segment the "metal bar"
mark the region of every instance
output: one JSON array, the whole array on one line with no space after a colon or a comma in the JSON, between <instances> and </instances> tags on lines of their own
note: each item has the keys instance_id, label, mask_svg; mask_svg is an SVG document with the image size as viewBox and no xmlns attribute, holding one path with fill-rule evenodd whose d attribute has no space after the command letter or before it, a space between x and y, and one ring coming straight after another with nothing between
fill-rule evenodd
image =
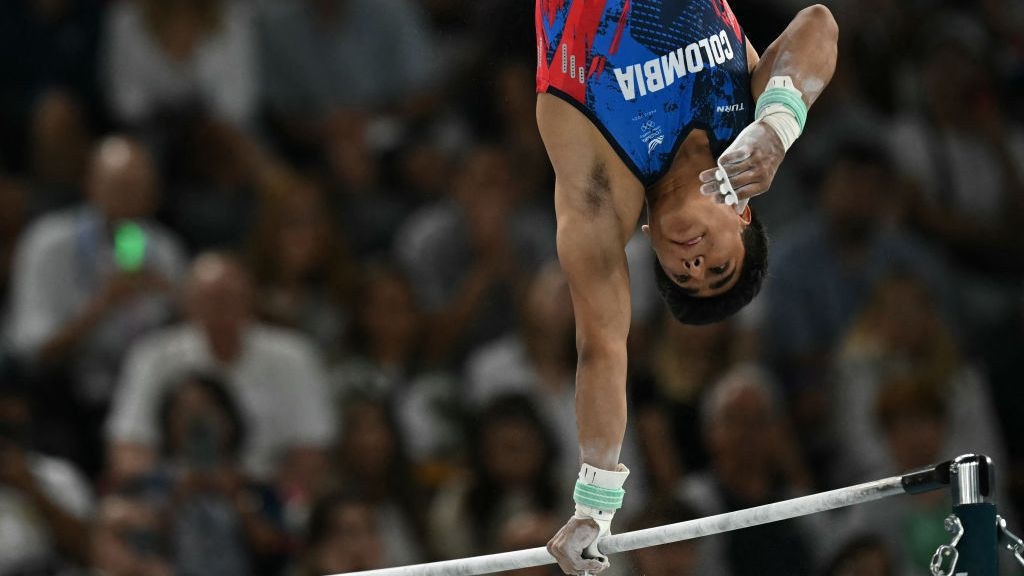
<instances>
[{"instance_id":1,"label":"metal bar","mask_svg":"<svg viewBox=\"0 0 1024 576\"><path fill-rule=\"evenodd\" d=\"M684 522L609 536L600 540L599 549L604 554L612 554L731 531L873 501L892 496L906 493L905 477L897 476L862 484ZM358 572L335 576L472 576L551 564L555 562L544 547L484 556L384 569Z\"/></svg>"}]
</instances>

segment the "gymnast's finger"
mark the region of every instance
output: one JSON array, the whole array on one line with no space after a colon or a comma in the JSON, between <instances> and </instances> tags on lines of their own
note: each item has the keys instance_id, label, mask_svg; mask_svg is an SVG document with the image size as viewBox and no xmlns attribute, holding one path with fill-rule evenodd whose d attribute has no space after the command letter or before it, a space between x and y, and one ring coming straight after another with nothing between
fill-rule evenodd
<instances>
[{"instance_id":1,"label":"gymnast's finger","mask_svg":"<svg viewBox=\"0 0 1024 576\"><path fill-rule=\"evenodd\" d=\"M719 195L721 191L721 187L725 185L717 181L705 183L700 186L699 190L702 195L709 196Z\"/></svg>"},{"instance_id":2,"label":"gymnast's finger","mask_svg":"<svg viewBox=\"0 0 1024 576\"><path fill-rule=\"evenodd\" d=\"M741 190L749 186L755 185L764 181L764 176L756 170L751 169L734 176L730 175L729 179L733 189L742 199Z\"/></svg>"},{"instance_id":3,"label":"gymnast's finger","mask_svg":"<svg viewBox=\"0 0 1024 576\"><path fill-rule=\"evenodd\" d=\"M563 572L568 575L573 576L587 572L595 576L604 570L608 565L607 560L603 561L596 559L583 558L579 551L567 551L557 545L553 546L550 542L547 549L555 559Z\"/></svg>"},{"instance_id":4,"label":"gymnast's finger","mask_svg":"<svg viewBox=\"0 0 1024 576\"><path fill-rule=\"evenodd\" d=\"M744 145L744 146L737 148L736 150L728 151L719 158L719 163L728 170L730 169L730 165L736 164L744 161L750 158L753 153L753 149L749 146Z\"/></svg>"},{"instance_id":5,"label":"gymnast's finger","mask_svg":"<svg viewBox=\"0 0 1024 576\"><path fill-rule=\"evenodd\" d=\"M728 164L723 164L726 175L734 188L737 186L736 181L743 175L757 169L760 166L754 157L749 157L739 162Z\"/></svg>"},{"instance_id":6,"label":"gymnast's finger","mask_svg":"<svg viewBox=\"0 0 1024 576\"><path fill-rule=\"evenodd\" d=\"M700 182L705 183L710 183L718 181L718 173L719 169L717 167L709 169L703 171L699 174L699 178Z\"/></svg>"},{"instance_id":7,"label":"gymnast's finger","mask_svg":"<svg viewBox=\"0 0 1024 576\"><path fill-rule=\"evenodd\" d=\"M768 191L769 187L768 183L761 181L755 181L741 187L735 188L735 191L739 200L748 200L764 193Z\"/></svg>"}]
</instances>

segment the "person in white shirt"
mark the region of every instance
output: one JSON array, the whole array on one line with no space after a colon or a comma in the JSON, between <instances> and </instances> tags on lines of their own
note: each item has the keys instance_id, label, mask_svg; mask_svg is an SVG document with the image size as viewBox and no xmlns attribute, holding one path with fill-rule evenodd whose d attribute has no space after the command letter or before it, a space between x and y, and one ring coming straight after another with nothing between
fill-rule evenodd
<instances>
[{"instance_id":1,"label":"person in white shirt","mask_svg":"<svg viewBox=\"0 0 1024 576\"><path fill-rule=\"evenodd\" d=\"M167 288L183 276L186 266L184 251L174 234L150 220L158 203L157 177L151 156L141 144L122 137L111 137L97 145L89 170L86 201L82 206L42 217L29 227L19 241L12 275L11 318L6 332L16 352L27 360L49 363L72 362L86 389L84 395L99 399L109 394L117 368L116 353L144 331L158 325L170 315ZM115 246L118 226L129 221L140 227L146 246L137 270L124 270L118 261Z\"/></svg>"},{"instance_id":2,"label":"person in white shirt","mask_svg":"<svg viewBox=\"0 0 1024 576\"><path fill-rule=\"evenodd\" d=\"M236 127L244 127L256 113L258 88L254 23L249 2L225 0L190 0L184 1L146 0L138 2L118 2L111 7L107 24L107 39L102 74L109 101L116 119L130 125L142 125L167 112L185 109L197 105L212 118Z\"/></svg>"},{"instance_id":3,"label":"person in white shirt","mask_svg":"<svg viewBox=\"0 0 1024 576\"><path fill-rule=\"evenodd\" d=\"M0 574L31 573L50 573L71 562L82 564L86 559L87 523L93 508L92 493L83 476L67 461L37 453L30 444L31 412L28 394L21 379L5 369L0 374Z\"/></svg>"},{"instance_id":4,"label":"person in white shirt","mask_svg":"<svg viewBox=\"0 0 1024 576\"><path fill-rule=\"evenodd\" d=\"M100 142L93 153L85 186L86 198L82 205L40 217L22 234L15 252L6 335L16 355L29 365L48 374L57 387L59 401L49 402L37 417L47 422L47 427L68 454L74 454L89 472L95 472L101 459L99 430L116 381L125 348L140 336L167 323L176 308L170 296L186 269L185 254L176 235L151 220L158 203L158 178L150 152L139 142L115 135Z\"/></svg>"},{"instance_id":5,"label":"person in white shirt","mask_svg":"<svg viewBox=\"0 0 1024 576\"><path fill-rule=\"evenodd\" d=\"M241 456L242 467L257 480L275 480L314 491L324 469L324 448L330 445L336 428L330 400L326 391L324 370L311 340L299 334L258 324L252 316L253 287L248 273L237 260L225 254L207 253L196 258L185 292L189 321L143 339L129 352L122 375L122 381L106 426L112 477L123 479L146 471L154 464L158 447L158 405L168 386L187 371L200 371L221 376L239 404L250 436Z\"/></svg>"},{"instance_id":6,"label":"person in white shirt","mask_svg":"<svg viewBox=\"0 0 1024 576\"><path fill-rule=\"evenodd\" d=\"M710 459L710 468L706 471L687 475L678 485L675 495L680 501L693 507L701 517L760 505L808 493L811 485L810 477L793 440L792 427L784 410L783 400L773 377L757 364L739 364L724 374L707 392L700 410L704 439ZM726 576L810 574L824 546L819 537L822 533L822 517L807 516L793 520L733 532L707 541L700 551L697 573Z\"/></svg>"}]
</instances>

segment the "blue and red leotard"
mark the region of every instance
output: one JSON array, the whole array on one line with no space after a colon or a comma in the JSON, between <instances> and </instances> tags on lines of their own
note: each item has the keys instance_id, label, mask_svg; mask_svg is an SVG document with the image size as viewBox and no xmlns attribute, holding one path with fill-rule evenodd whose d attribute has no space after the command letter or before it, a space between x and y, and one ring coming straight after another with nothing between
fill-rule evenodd
<instances>
[{"instance_id":1,"label":"blue and red leotard","mask_svg":"<svg viewBox=\"0 0 1024 576\"><path fill-rule=\"evenodd\" d=\"M692 129L705 130L716 158L754 117L744 35L726 0L536 0L537 64L537 92L556 95L579 109L603 134L625 163L646 187L665 175L678 149Z\"/></svg>"}]
</instances>

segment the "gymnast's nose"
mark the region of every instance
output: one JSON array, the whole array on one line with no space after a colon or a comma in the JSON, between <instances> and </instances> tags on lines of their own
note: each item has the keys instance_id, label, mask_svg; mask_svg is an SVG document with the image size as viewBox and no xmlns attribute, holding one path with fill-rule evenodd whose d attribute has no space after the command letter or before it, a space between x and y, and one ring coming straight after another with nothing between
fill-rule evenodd
<instances>
[{"instance_id":1,"label":"gymnast's nose","mask_svg":"<svg viewBox=\"0 0 1024 576\"><path fill-rule=\"evenodd\" d=\"M687 274L692 277L699 280L703 277L704 270L703 266L704 262L703 256L697 256L691 259L684 258L683 261L684 266L687 270Z\"/></svg>"}]
</instances>

